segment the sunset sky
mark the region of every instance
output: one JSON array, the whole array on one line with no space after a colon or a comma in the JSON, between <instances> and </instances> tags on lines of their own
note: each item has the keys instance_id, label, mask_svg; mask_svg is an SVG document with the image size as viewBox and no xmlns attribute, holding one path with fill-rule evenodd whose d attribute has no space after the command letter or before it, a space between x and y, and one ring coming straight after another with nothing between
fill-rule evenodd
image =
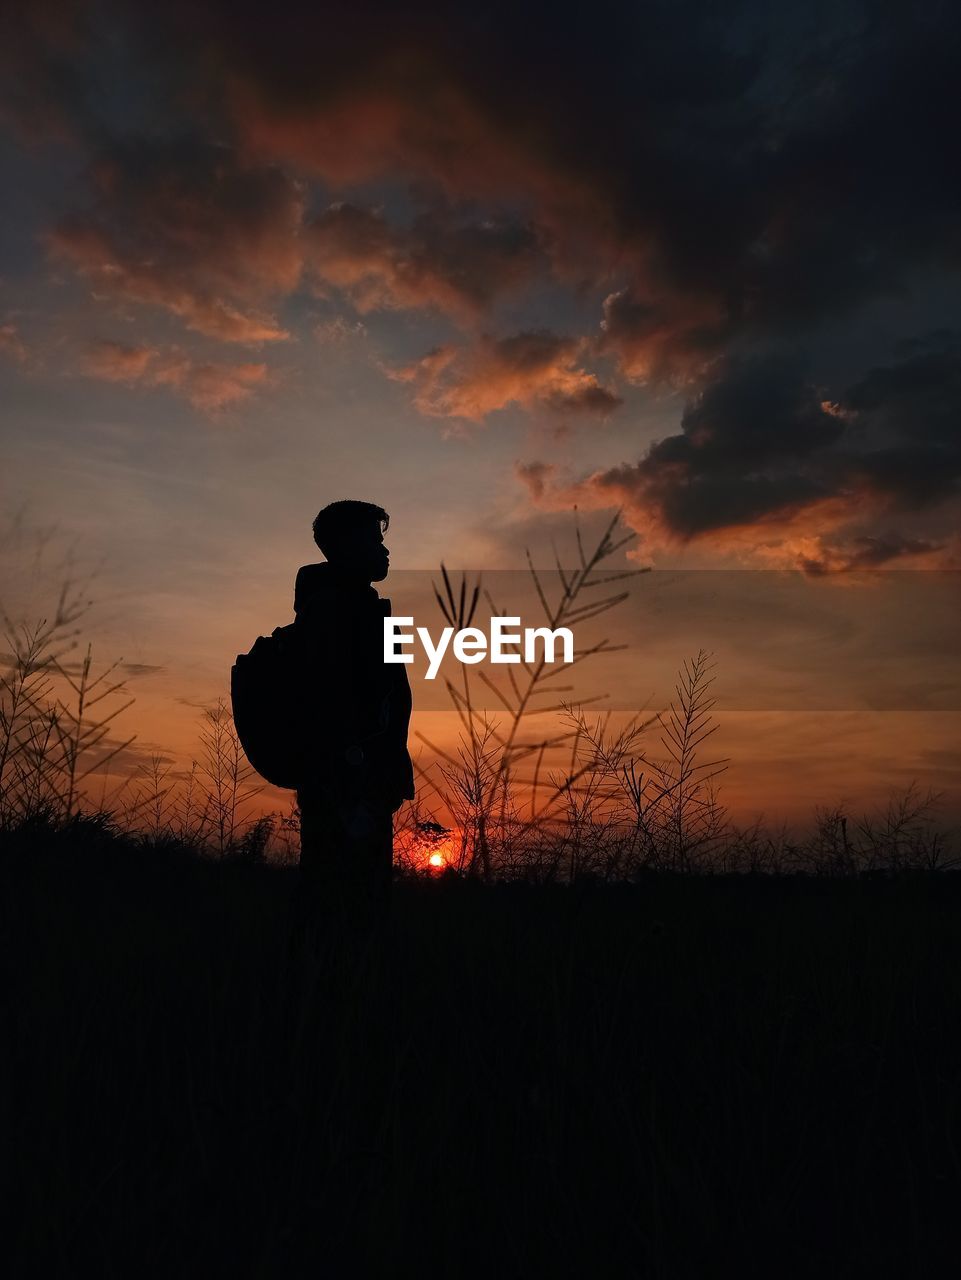
<instances>
[{"instance_id":1,"label":"sunset sky","mask_svg":"<svg viewBox=\"0 0 961 1280\"><path fill-rule=\"evenodd\" d=\"M321 505L348 496L387 507L395 612L430 611L425 570L503 571L574 556L572 507L595 535L618 507L637 540L610 567L651 566L611 629L631 655L598 667L585 690L611 689L620 708L669 699L672 667L703 645L715 651L727 796L737 813L802 818L817 803L874 804L916 778L958 816L961 708L957 679L961 374L961 218L955 126L960 20L948 5L891 3L497 5L262 4L175 0L142 5L105 3L5 6L0 35L0 152L5 180L0 242L0 383L3 513L0 598L15 613L44 610L68 547L81 567L99 566L90 631L98 653L129 664L131 764L158 749L188 759L199 709L224 693L233 656L290 616L295 570L317 558L309 524ZM415 679L415 724L451 741L454 717ZM38 569L37 536L50 532Z\"/></svg>"}]
</instances>

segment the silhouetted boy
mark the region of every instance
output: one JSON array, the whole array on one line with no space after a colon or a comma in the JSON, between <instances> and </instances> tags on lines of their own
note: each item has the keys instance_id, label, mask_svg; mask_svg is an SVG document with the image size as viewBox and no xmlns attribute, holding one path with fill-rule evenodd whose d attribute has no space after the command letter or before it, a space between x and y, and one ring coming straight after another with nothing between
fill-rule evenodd
<instances>
[{"instance_id":1,"label":"silhouetted boy","mask_svg":"<svg viewBox=\"0 0 961 1280\"><path fill-rule=\"evenodd\" d=\"M327 562L302 566L297 575L294 606L301 643L304 707L303 723L307 726L302 781L296 792L301 815L301 867L306 882L330 901L347 899L377 910L389 902L392 867L392 816L405 799L414 798L413 771L406 743L411 709L411 693L405 665L383 662L383 617L391 613L391 601L380 598L371 584L387 577L390 556L383 540L390 518L382 508L365 502L340 501L323 508L313 523L314 538Z\"/></svg>"}]
</instances>

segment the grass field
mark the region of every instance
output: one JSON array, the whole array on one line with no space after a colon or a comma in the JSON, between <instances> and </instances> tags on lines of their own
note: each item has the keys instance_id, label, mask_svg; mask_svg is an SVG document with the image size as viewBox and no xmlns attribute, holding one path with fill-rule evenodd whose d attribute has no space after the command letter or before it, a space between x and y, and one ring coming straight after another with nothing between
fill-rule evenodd
<instances>
[{"instance_id":1,"label":"grass field","mask_svg":"<svg viewBox=\"0 0 961 1280\"><path fill-rule=\"evenodd\" d=\"M452 879L398 883L387 932L358 937L334 918L303 921L296 870L213 861L128 844L82 825L71 832L9 835L2 846L4 1202L13 1210L2 1247L8 1275L131 1277L145 1274L603 1276L934 1276L957 1241L961 1154L961 876L952 873L883 879L649 876L632 886L487 887Z\"/></svg>"}]
</instances>

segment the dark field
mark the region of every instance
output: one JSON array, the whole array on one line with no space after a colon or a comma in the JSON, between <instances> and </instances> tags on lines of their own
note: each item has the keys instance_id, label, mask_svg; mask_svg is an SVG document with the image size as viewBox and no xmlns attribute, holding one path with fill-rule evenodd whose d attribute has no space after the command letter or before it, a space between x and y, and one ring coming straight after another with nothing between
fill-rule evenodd
<instances>
[{"instance_id":1,"label":"dark field","mask_svg":"<svg viewBox=\"0 0 961 1280\"><path fill-rule=\"evenodd\" d=\"M2 1245L8 1275L131 1277L150 1274L525 1276L900 1275L952 1274L961 1170L961 875L867 881L653 877L628 888L490 888L455 882L399 883L387 937L348 938L337 924L297 928L297 873L126 847L95 835L8 841L2 851L4 1201L12 1211Z\"/></svg>"}]
</instances>

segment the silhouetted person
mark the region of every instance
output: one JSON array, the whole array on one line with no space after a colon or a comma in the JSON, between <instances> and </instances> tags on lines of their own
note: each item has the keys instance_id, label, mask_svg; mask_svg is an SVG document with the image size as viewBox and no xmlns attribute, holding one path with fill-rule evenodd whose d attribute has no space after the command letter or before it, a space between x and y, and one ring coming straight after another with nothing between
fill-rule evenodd
<instances>
[{"instance_id":1,"label":"silhouetted person","mask_svg":"<svg viewBox=\"0 0 961 1280\"><path fill-rule=\"evenodd\" d=\"M313 523L314 538L327 562L302 566L297 575L294 603L303 669L304 722L307 726L302 778L296 794L301 815L301 867L307 893L333 904L344 902L380 916L389 901L393 859L392 828L393 812L414 795L413 770L406 743L411 709L411 693L405 665L383 662L383 618L391 613L390 601L379 596L371 584L387 577L390 556L383 540L390 518L382 508L365 502L340 501L323 508Z\"/></svg>"}]
</instances>

